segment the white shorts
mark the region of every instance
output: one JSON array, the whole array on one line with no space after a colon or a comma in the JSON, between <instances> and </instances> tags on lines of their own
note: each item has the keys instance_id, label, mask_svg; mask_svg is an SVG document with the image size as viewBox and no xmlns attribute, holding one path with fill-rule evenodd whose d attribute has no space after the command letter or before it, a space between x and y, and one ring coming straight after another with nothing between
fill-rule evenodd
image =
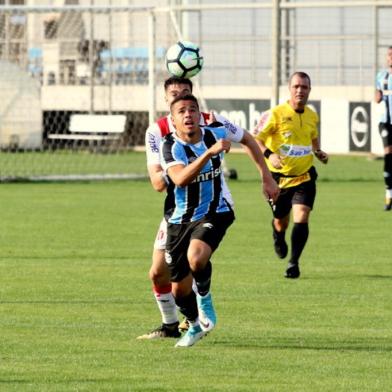
<instances>
[{"instance_id":1,"label":"white shorts","mask_svg":"<svg viewBox=\"0 0 392 392\"><path fill-rule=\"evenodd\" d=\"M154 249L161 250L165 250L166 248L167 234L167 223L164 217L160 223L158 231L155 240L154 245Z\"/></svg>"}]
</instances>

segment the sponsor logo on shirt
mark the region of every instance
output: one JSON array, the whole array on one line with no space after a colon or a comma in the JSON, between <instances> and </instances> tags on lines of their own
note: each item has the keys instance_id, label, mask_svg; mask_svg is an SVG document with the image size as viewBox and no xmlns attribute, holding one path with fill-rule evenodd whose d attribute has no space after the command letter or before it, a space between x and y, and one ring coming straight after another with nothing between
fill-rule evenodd
<instances>
[{"instance_id":1,"label":"sponsor logo on shirt","mask_svg":"<svg viewBox=\"0 0 392 392\"><path fill-rule=\"evenodd\" d=\"M150 150L155 153L157 153L159 152L159 148L157 144L157 142L154 136L155 135L149 134L148 138L148 142L150 147Z\"/></svg>"},{"instance_id":2,"label":"sponsor logo on shirt","mask_svg":"<svg viewBox=\"0 0 392 392\"><path fill-rule=\"evenodd\" d=\"M290 145L284 144L280 146L280 151L283 155L291 157L301 157L305 156L310 155L312 151L312 147L310 146L306 146Z\"/></svg>"},{"instance_id":3,"label":"sponsor logo on shirt","mask_svg":"<svg viewBox=\"0 0 392 392\"><path fill-rule=\"evenodd\" d=\"M235 135L237 133L237 129L236 126L231 123L227 121L224 121L224 127L230 132Z\"/></svg>"},{"instance_id":4,"label":"sponsor logo on shirt","mask_svg":"<svg viewBox=\"0 0 392 392\"><path fill-rule=\"evenodd\" d=\"M201 182L210 181L219 176L220 176L221 172L221 169L219 168L215 168L217 169L213 169L207 172L201 173L191 182L193 183L197 183Z\"/></svg>"}]
</instances>

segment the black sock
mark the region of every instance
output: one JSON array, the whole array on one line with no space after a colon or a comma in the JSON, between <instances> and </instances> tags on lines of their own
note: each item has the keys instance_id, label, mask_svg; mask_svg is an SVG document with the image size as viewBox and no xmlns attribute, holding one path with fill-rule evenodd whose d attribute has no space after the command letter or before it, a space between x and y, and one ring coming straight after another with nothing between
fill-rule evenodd
<instances>
[{"instance_id":1,"label":"black sock","mask_svg":"<svg viewBox=\"0 0 392 392\"><path fill-rule=\"evenodd\" d=\"M387 153L389 154L385 154L384 159L384 179L386 187L386 189L392 189L392 153Z\"/></svg>"},{"instance_id":2,"label":"black sock","mask_svg":"<svg viewBox=\"0 0 392 392\"><path fill-rule=\"evenodd\" d=\"M206 295L210 291L211 281L212 269L212 265L210 261L208 261L204 269L200 271L197 271L193 272L193 276L197 287L198 293L202 296Z\"/></svg>"},{"instance_id":3,"label":"black sock","mask_svg":"<svg viewBox=\"0 0 392 392\"><path fill-rule=\"evenodd\" d=\"M294 223L291 235L291 256L290 263L298 264L299 259L307 241L309 233L308 223Z\"/></svg>"},{"instance_id":4,"label":"black sock","mask_svg":"<svg viewBox=\"0 0 392 392\"><path fill-rule=\"evenodd\" d=\"M272 220L272 226L274 233L274 237L275 237L280 241L284 241L285 239L285 235L286 231L285 230L278 232L276 229L274 222L274 220Z\"/></svg>"},{"instance_id":5,"label":"black sock","mask_svg":"<svg viewBox=\"0 0 392 392\"><path fill-rule=\"evenodd\" d=\"M196 299L196 296L193 290L192 290L190 294L184 297L181 297L175 298L176 305L177 305L180 311L187 319L191 321L195 321L197 319L198 315L198 311Z\"/></svg>"}]
</instances>

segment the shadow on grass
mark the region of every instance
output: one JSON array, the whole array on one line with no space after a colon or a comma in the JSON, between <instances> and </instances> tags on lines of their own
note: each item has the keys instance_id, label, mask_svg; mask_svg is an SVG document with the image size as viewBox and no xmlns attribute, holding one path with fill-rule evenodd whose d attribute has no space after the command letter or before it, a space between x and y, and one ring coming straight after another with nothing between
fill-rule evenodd
<instances>
[{"instance_id":1,"label":"shadow on grass","mask_svg":"<svg viewBox=\"0 0 392 392\"><path fill-rule=\"evenodd\" d=\"M272 340L254 336L256 337L246 339L242 339L241 344L236 344L236 341L223 340L217 339L214 343L214 345L223 345L232 348L241 349L259 349L282 350L315 350L320 351L359 352L392 352L392 344L390 340L384 339L376 339L372 342L366 341L336 341L338 340L331 341L320 339L317 342L307 341L302 342L300 338L277 338Z\"/></svg>"}]
</instances>

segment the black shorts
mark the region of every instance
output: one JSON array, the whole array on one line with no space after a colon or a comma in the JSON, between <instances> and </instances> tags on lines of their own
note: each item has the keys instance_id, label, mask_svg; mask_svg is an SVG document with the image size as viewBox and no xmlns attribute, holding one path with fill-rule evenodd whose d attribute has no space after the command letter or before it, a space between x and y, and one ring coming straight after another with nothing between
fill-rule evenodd
<instances>
[{"instance_id":1,"label":"black shorts","mask_svg":"<svg viewBox=\"0 0 392 392\"><path fill-rule=\"evenodd\" d=\"M382 139L383 145L384 147L391 146L392 146L392 124L388 123L379 123L379 132Z\"/></svg>"},{"instance_id":2,"label":"black shorts","mask_svg":"<svg viewBox=\"0 0 392 392\"><path fill-rule=\"evenodd\" d=\"M181 224L174 224L168 223L167 230L167 236L165 258L170 270L172 282L178 282L184 279L190 273L190 268L187 256L188 247L192 239L197 239L201 240L209 245L213 251L218 247L228 228L233 222L235 218L234 214L231 210L230 212L216 214L209 218L204 218L199 221Z\"/></svg>"},{"instance_id":3,"label":"black shorts","mask_svg":"<svg viewBox=\"0 0 392 392\"><path fill-rule=\"evenodd\" d=\"M270 203L273 212L273 216L278 219L282 219L290 213L293 204L300 204L308 206L312 209L313 207L316 195L316 184L317 174L316 170L313 166L309 171L310 176L310 180L295 186L281 189L281 191L277 200L274 204ZM279 179L281 176L277 173L272 173L275 180L279 183Z\"/></svg>"}]
</instances>

